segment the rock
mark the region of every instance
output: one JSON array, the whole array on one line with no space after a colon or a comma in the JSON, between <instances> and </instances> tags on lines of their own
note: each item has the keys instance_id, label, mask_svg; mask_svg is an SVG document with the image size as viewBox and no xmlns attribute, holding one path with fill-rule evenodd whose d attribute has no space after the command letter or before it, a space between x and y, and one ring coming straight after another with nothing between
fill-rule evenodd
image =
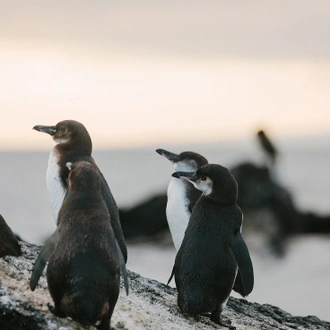
<instances>
[{"instance_id":1,"label":"rock","mask_svg":"<svg viewBox=\"0 0 330 330\"><path fill-rule=\"evenodd\" d=\"M0 320L1 330L30 330L57 329L62 330L85 329L78 324L69 319L60 319L51 314L48 309L47 303L52 303L47 287L46 279L44 275L40 278L39 285L33 293L29 288L29 281L33 265L41 247L21 242L23 255L17 258L7 256L0 260ZM201 316L196 319L182 315L177 306L177 293L175 289L150 279L144 278L134 272L129 272L130 294L126 297L123 283L118 301L112 319L112 325L115 329L128 330L138 330L151 329L162 330L223 329L225 329L212 323L206 316ZM276 307L266 304L262 305L231 297L223 314L224 321L230 320L238 329L265 329L330 329L330 323L321 320L314 316L300 317L295 317Z\"/></svg>"},{"instance_id":2,"label":"rock","mask_svg":"<svg viewBox=\"0 0 330 330\"><path fill-rule=\"evenodd\" d=\"M11 229L7 224L3 217L0 214L0 258L8 255L15 256L21 256L21 251L19 243L18 245L18 240L14 234Z\"/></svg>"},{"instance_id":3,"label":"rock","mask_svg":"<svg viewBox=\"0 0 330 330\"><path fill-rule=\"evenodd\" d=\"M259 130L257 133L257 138L259 142L261 147L268 158L269 158L270 166L273 166L275 163L278 153L278 152L271 140L269 138L263 130Z\"/></svg>"},{"instance_id":4,"label":"rock","mask_svg":"<svg viewBox=\"0 0 330 330\"><path fill-rule=\"evenodd\" d=\"M138 242L140 239L145 240L146 238L153 239L160 238L159 235L165 232L169 232L166 215L167 194L162 194L160 195L156 195L129 209L119 209L120 219L122 227L126 240Z\"/></svg>"}]
</instances>

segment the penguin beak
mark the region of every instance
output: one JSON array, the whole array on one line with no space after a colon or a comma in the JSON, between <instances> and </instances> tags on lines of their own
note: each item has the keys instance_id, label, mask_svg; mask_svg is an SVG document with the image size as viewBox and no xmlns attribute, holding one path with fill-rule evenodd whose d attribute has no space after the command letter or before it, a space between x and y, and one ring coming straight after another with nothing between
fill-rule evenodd
<instances>
[{"instance_id":1,"label":"penguin beak","mask_svg":"<svg viewBox=\"0 0 330 330\"><path fill-rule=\"evenodd\" d=\"M162 156L163 156L172 162L178 162L180 158L178 154L172 153L163 149L157 149L156 152Z\"/></svg>"},{"instance_id":2,"label":"penguin beak","mask_svg":"<svg viewBox=\"0 0 330 330\"><path fill-rule=\"evenodd\" d=\"M37 131L46 133L52 136L55 135L56 131L56 126L49 126L37 125L32 128Z\"/></svg>"},{"instance_id":3,"label":"penguin beak","mask_svg":"<svg viewBox=\"0 0 330 330\"><path fill-rule=\"evenodd\" d=\"M180 172L174 172L172 175L172 177L178 178L185 179L189 181L194 182L197 180L196 172L182 172L178 171Z\"/></svg>"}]
</instances>

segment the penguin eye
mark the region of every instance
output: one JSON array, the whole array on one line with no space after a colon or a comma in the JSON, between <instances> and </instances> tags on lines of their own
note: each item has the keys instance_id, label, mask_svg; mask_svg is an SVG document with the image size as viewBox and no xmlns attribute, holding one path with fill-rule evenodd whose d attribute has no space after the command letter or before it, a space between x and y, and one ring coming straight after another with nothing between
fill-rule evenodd
<instances>
[{"instance_id":1,"label":"penguin eye","mask_svg":"<svg viewBox=\"0 0 330 330\"><path fill-rule=\"evenodd\" d=\"M201 177L201 181L206 181L207 177L204 175L202 176Z\"/></svg>"}]
</instances>

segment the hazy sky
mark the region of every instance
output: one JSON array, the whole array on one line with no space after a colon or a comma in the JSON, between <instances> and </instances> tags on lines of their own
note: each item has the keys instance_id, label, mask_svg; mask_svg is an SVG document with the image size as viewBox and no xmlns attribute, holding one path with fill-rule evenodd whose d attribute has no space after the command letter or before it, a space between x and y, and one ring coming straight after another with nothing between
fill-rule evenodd
<instances>
[{"instance_id":1,"label":"hazy sky","mask_svg":"<svg viewBox=\"0 0 330 330\"><path fill-rule=\"evenodd\" d=\"M330 0L309 1L305 0L203 1L168 1L58 0L10 1L0 0L0 98L1 116L0 149L49 149L52 144L49 138L31 130L35 124L55 124L62 119L75 119L85 124L91 134L95 148L158 145L164 148L168 142L209 141L250 137L258 127L265 127L275 136L304 136L330 133Z\"/></svg>"}]
</instances>

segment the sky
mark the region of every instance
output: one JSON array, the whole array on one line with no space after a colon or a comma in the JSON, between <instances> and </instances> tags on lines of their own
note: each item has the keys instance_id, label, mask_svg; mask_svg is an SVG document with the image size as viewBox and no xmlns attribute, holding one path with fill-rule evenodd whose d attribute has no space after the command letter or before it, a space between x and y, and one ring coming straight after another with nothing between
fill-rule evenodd
<instances>
[{"instance_id":1,"label":"sky","mask_svg":"<svg viewBox=\"0 0 330 330\"><path fill-rule=\"evenodd\" d=\"M259 127L268 130L273 137L307 137L330 133L330 19L330 2L326 0L306 1L261 0L241 1L206 0L146 1L80 0L34 1L0 0L0 103L1 115L0 150L34 150L49 149L52 142L31 129L36 124L53 125L64 119L74 119L83 123L90 133L95 148L125 148L195 142L210 142L250 138Z\"/></svg>"}]
</instances>

